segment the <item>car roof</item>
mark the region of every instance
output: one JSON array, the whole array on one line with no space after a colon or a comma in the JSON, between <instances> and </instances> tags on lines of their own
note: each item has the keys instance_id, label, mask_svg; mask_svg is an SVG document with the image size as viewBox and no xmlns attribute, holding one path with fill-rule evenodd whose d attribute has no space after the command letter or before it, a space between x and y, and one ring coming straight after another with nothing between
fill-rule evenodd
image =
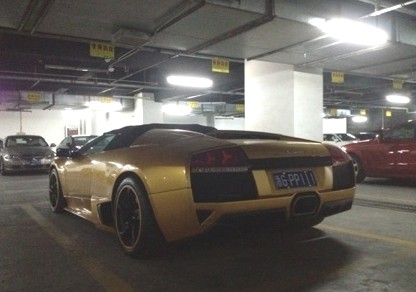
<instances>
[{"instance_id":1,"label":"car roof","mask_svg":"<svg viewBox=\"0 0 416 292\"><path fill-rule=\"evenodd\" d=\"M151 123L153 124L138 125L132 126L128 126L110 131L103 134L114 134L118 136L109 144L108 149L114 149L126 147L130 146L136 138L151 130L156 129L176 129L197 132L202 134L206 134L217 131L217 129L213 127L196 124L171 124Z\"/></svg>"}]
</instances>

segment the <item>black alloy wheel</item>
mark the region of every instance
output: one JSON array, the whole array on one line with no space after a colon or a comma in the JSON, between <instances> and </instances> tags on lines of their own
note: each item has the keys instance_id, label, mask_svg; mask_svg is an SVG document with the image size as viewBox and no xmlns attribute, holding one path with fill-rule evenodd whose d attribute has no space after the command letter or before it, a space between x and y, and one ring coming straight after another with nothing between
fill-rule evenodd
<instances>
[{"instance_id":1,"label":"black alloy wheel","mask_svg":"<svg viewBox=\"0 0 416 292\"><path fill-rule=\"evenodd\" d=\"M53 212L58 213L62 213L66 204L63 196L58 174L56 170L57 169L52 169L49 175L49 195L50 205Z\"/></svg>"},{"instance_id":2,"label":"black alloy wheel","mask_svg":"<svg viewBox=\"0 0 416 292\"><path fill-rule=\"evenodd\" d=\"M122 181L117 190L114 203L114 218L116 230L120 244L125 252L129 255L137 257L144 257L152 255L161 237L147 196L143 188L137 180L129 177Z\"/></svg>"}]
</instances>

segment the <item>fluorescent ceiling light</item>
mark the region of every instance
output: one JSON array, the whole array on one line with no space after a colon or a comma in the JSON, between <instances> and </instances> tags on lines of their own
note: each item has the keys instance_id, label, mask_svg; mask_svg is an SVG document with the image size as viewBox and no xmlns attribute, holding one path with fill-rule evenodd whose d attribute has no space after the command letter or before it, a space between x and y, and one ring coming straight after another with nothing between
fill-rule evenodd
<instances>
[{"instance_id":1,"label":"fluorescent ceiling light","mask_svg":"<svg viewBox=\"0 0 416 292\"><path fill-rule=\"evenodd\" d=\"M410 98L405 96L399 95L387 95L386 98L387 101L394 103L398 103L405 104L410 102Z\"/></svg>"},{"instance_id":2,"label":"fluorescent ceiling light","mask_svg":"<svg viewBox=\"0 0 416 292\"><path fill-rule=\"evenodd\" d=\"M314 25L315 25L328 35L341 41L351 43L363 45L367 45L371 46L380 45L387 42L388 36L386 32L376 27L357 21L347 19L337 18L323 22L319 21L309 22Z\"/></svg>"},{"instance_id":3,"label":"fluorescent ceiling light","mask_svg":"<svg viewBox=\"0 0 416 292\"><path fill-rule=\"evenodd\" d=\"M205 78L201 77L185 76L172 75L167 77L167 80L169 84L188 87L204 88L208 88L212 86L213 84L212 80Z\"/></svg>"},{"instance_id":4,"label":"fluorescent ceiling light","mask_svg":"<svg viewBox=\"0 0 416 292\"><path fill-rule=\"evenodd\" d=\"M352 116L352 121L358 123L363 123L367 121L368 120L367 116L354 116L353 118Z\"/></svg>"},{"instance_id":5,"label":"fluorescent ceiling light","mask_svg":"<svg viewBox=\"0 0 416 292\"><path fill-rule=\"evenodd\" d=\"M192 109L188 106L187 105L175 104L169 103L171 104L166 104L162 105L162 112L168 115L181 116L185 116L191 113Z\"/></svg>"}]
</instances>

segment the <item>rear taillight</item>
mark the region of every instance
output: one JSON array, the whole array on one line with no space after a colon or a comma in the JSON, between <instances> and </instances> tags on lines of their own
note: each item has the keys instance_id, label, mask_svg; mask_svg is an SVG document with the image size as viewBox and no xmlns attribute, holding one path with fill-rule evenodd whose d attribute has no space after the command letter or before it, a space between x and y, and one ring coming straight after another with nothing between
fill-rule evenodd
<instances>
[{"instance_id":1,"label":"rear taillight","mask_svg":"<svg viewBox=\"0 0 416 292\"><path fill-rule=\"evenodd\" d=\"M190 167L192 173L199 173L222 172L244 172L248 170L248 159L243 150L237 147L229 148L214 150L197 154L191 157L191 162Z\"/></svg>"},{"instance_id":2,"label":"rear taillight","mask_svg":"<svg viewBox=\"0 0 416 292\"><path fill-rule=\"evenodd\" d=\"M325 144L325 146L328 150L331 156L332 161L333 165L334 166L348 162L351 160L350 156L344 151L340 148L336 146L328 144Z\"/></svg>"}]
</instances>

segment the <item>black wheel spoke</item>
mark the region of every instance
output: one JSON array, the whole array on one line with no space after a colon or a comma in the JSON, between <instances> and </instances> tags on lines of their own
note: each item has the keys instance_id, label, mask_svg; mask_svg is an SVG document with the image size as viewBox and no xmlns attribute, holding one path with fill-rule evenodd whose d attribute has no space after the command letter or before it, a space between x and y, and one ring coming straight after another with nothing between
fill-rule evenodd
<instances>
[{"instance_id":1,"label":"black wheel spoke","mask_svg":"<svg viewBox=\"0 0 416 292\"><path fill-rule=\"evenodd\" d=\"M49 181L49 197L50 203L52 210L56 213L61 213L63 210L65 206L65 201L63 197L62 191L60 187L58 174L56 170L52 170L50 174Z\"/></svg>"},{"instance_id":2,"label":"black wheel spoke","mask_svg":"<svg viewBox=\"0 0 416 292\"><path fill-rule=\"evenodd\" d=\"M140 226L140 211L139 206L137 202L137 195L135 191L128 186L120 191L117 203L117 221L118 231L120 238L125 245L129 246L134 245L137 239Z\"/></svg>"}]
</instances>

